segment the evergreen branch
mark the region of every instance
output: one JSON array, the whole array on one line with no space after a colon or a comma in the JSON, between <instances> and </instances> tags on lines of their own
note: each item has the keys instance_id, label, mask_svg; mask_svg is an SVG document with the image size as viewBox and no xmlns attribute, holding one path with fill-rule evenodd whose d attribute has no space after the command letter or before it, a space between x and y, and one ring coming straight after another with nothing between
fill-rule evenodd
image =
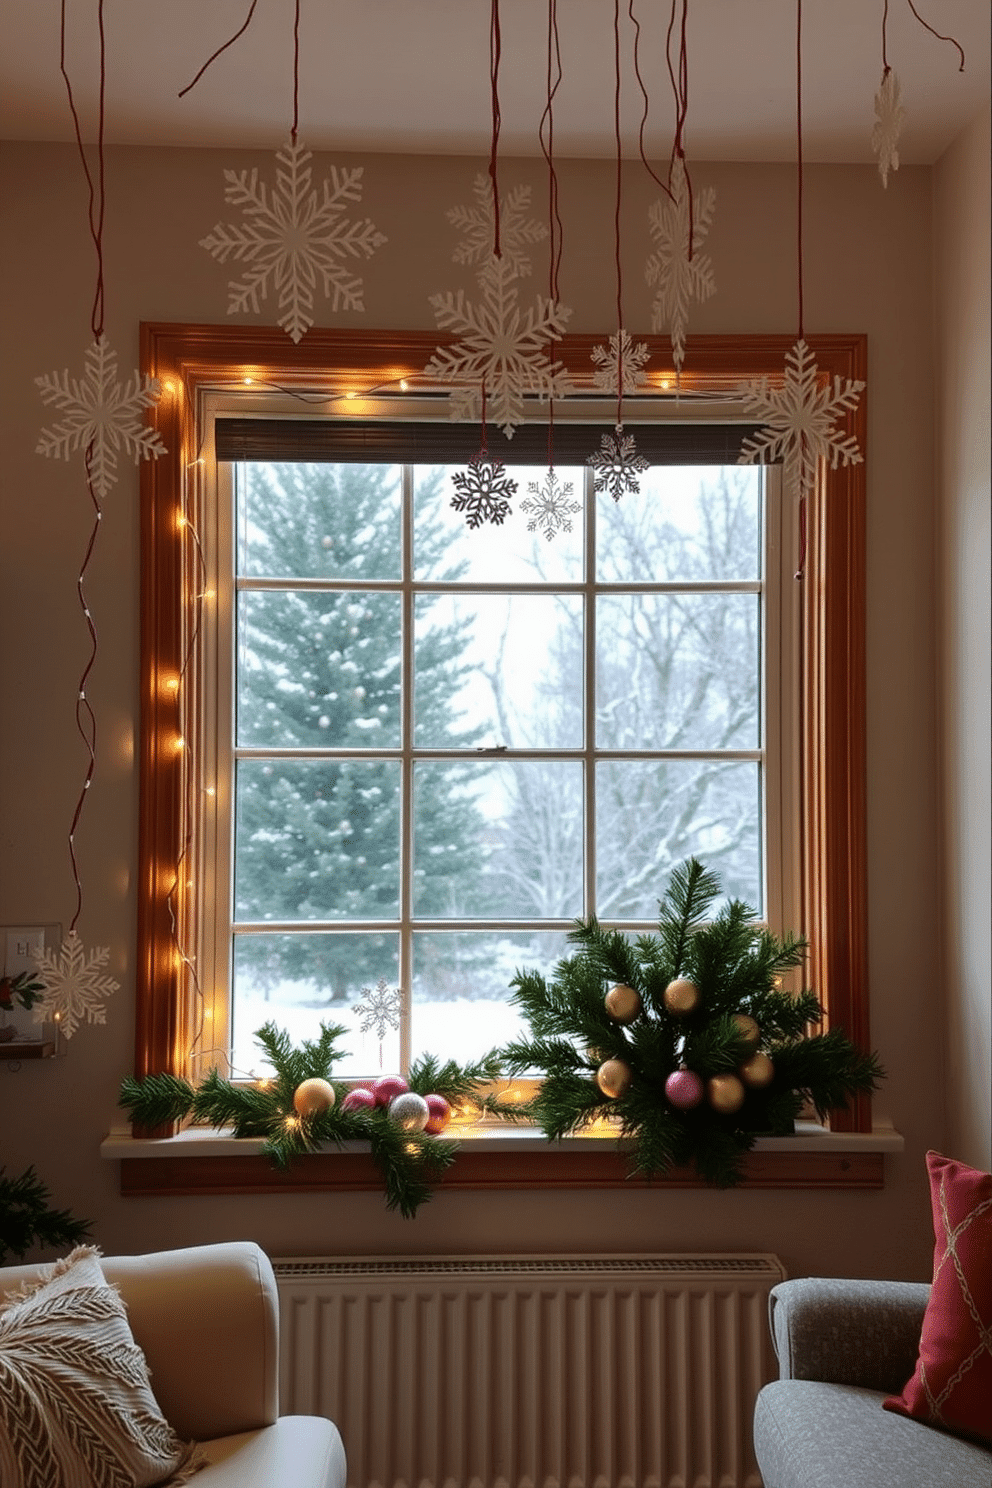
<instances>
[{"instance_id":1,"label":"evergreen branch","mask_svg":"<svg viewBox=\"0 0 992 1488\"><path fill-rule=\"evenodd\" d=\"M486 1098L478 1088L500 1079L502 1072L498 1054L493 1051L479 1059L460 1065L452 1058L442 1064L435 1056L428 1054L421 1055L411 1066L407 1082L411 1090L425 1096L432 1093L440 1094L452 1104L469 1102L478 1109L482 1108Z\"/></svg>"},{"instance_id":2,"label":"evergreen branch","mask_svg":"<svg viewBox=\"0 0 992 1488\"><path fill-rule=\"evenodd\" d=\"M169 1073L141 1077L127 1076L122 1080L118 1105L127 1111L132 1124L152 1128L181 1120L192 1111L196 1092L189 1081Z\"/></svg>"},{"instance_id":3,"label":"evergreen branch","mask_svg":"<svg viewBox=\"0 0 992 1488\"><path fill-rule=\"evenodd\" d=\"M551 1039L538 1038L531 1040L514 1040L497 1051L501 1065L511 1077L544 1068L549 1074L565 1074L584 1066L586 1062L574 1045L565 1039Z\"/></svg>"},{"instance_id":4,"label":"evergreen branch","mask_svg":"<svg viewBox=\"0 0 992 1488\"><path fill-rule=\"evenodd\" d=\"M9 1258L20 1259L35 1245L46 1247L80 1244L90 1236L90 1222L75 1218L69 1210L50 1208L50 1193L32 1166L17 1177L8 1177L5 1169L0 1168L0 1264L6 1264Z\"/></svg>"},{"instance_id":5,"label":"evergreen branch","mask_svg":"<svg viewBox=\"0 0 992 1488\"><path fill-rule=\"evenodd\" d=\"M683 974L684 957L692 936L703 923L710 906L720 892L719 878L713 873L707 871L697 859L691 857L687 862L672 869L668 890L660 905L659 933L664 955L669 969L669 980Z\"/></svg>"},{"instance_id":6,"label":"evergreen branch","mask_svg":"<svg viewBox=\"0 0 992 1488\"><path fill-rule=\"evenodd\" d=\"M254 1086L236 1085L222 1078L216 1068L212 1068L197 1090L192 1108L193 1117L216 1128L232 1127L235 1137L255 1137L267 1135L272 1122L280 1113L280 1104L275 1088L261 1089Z\"/></svg>"}]
</instances>

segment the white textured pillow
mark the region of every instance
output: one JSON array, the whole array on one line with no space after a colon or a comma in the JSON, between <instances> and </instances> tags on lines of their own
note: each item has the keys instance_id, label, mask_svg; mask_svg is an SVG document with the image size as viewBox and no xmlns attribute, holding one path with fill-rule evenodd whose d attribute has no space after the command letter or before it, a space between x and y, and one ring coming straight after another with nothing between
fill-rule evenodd
<instances>
[{"instance_id":1,"label":"white textured pillow","mask_svg":"<svg viewBox=\"0 0 992 1488\"><path fill-rule=\"evenodd\" d=\"M123 1300L105 1280L95 1248L81 1247L51 1269L51 1273L0 1309L0 1483L5 1488L147 1488L184 1483L203 1464L193 1444L184 1444L165 1420L151 1390L145 1357L132 1337Z\"/></svg>"}]
</instances>

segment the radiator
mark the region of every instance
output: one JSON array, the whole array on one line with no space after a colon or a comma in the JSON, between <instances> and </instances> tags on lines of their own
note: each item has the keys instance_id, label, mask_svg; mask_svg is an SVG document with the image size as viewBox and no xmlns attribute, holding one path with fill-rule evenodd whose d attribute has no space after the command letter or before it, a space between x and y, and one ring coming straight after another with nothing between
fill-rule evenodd
<instances>
[{"instance_id":1,"label":"radiator","mask_svg":"<svg viewBox=\"0 0 992 1488\"><path fill-rule=\"evenodd\" d=\"M773 1372L767 1321L767 1292L786 1272L772 1255L688 1255L399 1259L290 1259L274 1261L281 1299L281 1411L325 1415L337 1422L348 1454L348 1488L761 1488L750 1435L755 1395Z\"/></svg>"}]
</instances>

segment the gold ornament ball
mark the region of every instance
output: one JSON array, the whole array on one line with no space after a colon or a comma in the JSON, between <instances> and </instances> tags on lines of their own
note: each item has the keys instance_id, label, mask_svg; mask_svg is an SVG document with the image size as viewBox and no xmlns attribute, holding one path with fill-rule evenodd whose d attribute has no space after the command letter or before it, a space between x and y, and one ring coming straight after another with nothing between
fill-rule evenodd
<instances>
[{"instance_id":1,"label":"gold ornament ball","mask_svg":"<svg viewBox=\"0 0 992 1488\"><path fill-rule=\"evenodd\" d=\"M769 1056L759 1051L752 1055L750 1059L739 1068L739 1076L748 1087L755 1088L763 1088L771 1082L774 1076L774 1066Z\"/></svg>"},{"instance_id":2,"label":"gold ornament ball","mask_svg":"<svg viewBox=\"0 0 992 1488\"><path fill-rule=\"evenodd\" d=\"M604 999L606 1010L613 1019L621 1024L628 1024L634 1021L641 1012L643 1004L640 994L627 984L619 983L610 988Z\"/></svg>"},{"instance_id":3,"label":"gold ornament ball","mask_svg":"<svg viewBox=\"0 0 992 1488\"><path fill-rule=\"evenodd\" d=\"M754 1018L749 1015L737 1013L733 1015L733 1020L740 1038L752 1049L757 1049L761 1037L759 1026Z\"/></svg>"},{"instance_id":4,"label":"gold ornament ball","mask_svg":"<svg viewBox=\"0 0 992 1488\"><path fill-rule=\"evenodd\" d=\"M698 986L689 979L679 978L668 983L663 994L663 999L666 1010L673 1015L682 1016L690 1014L699 1005L700 993Z\"/></svg>"},{"instance_id":5,"label":"gold ornament ball","mask_svg":"<svg viewBox=\"0 0 992 1488\"><path fill-rule=\"evenodd\" d=\"M601 1092L610 1099L619 1099L628 1091L633 1079L633 1073L629 1065L621 1059L612 1058L605 1061L598 1069L596 1075L596 1082Z\"/></svg>"},{"instance_id":6,"label":"gold ornament ball","mask_svg":"<svg viewBox=\"0 0 992 1488\"><path fill-rule=\"evenodd\" d=\"M296 1088L293 1098L294 1111L301 1117L308 1117L320 1114L332 1108L336 1099L334 1089L328 1081L320 1078L310 1078L305 1080Z\"/></svg>"},{"instance_id":7,"label":"gold ornament ball","mask_svg":"<svg viewBox=\"0 0 992 1488\"><path fill-rule=\"evenodd\" d=\"M707 1094L710 1105L720 1114L730 1115L739 1110L745 1100L746 1090L740 1079L734 1074L712 1076L707 1083Z\"/></svg>"}]
</instances>

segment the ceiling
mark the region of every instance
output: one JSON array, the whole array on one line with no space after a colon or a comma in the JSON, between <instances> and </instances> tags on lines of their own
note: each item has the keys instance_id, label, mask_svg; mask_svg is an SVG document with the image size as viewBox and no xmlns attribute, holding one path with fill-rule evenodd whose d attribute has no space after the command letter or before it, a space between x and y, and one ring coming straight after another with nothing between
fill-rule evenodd
<instances>
[{"instance_id":1,"label":"ceiling","mask_svg":"<svg viewBox=\"0 0 992 1488\"><path fill-rule=\"evenodd\" d=\"M320 149L488 155L491 131L489 60L490 0L302 0L300 42L300 139ZM293 0L259 0L250 26L182 100L177 96L215 50L238 31L248 14L249 0L103 0L106 46L106 139L109 143L274 148L287 137L292 120ZM796 0L689 0L687 152L692 160L791 161L796 153ZM932 163L990 96L990 0L914 0L918 12L966 50L964 73L954 47L927 33L906 0L888 0L888 61L899 76L906 118L898 150L903 164ZM803 149L807 161L872 162L873 99L881 76L881 23L885 0L805 0L803 7ZM0 0L0 139L71 140L72 123L59 66L60 0ZM557 0L563 78L555 101L555 148L558 156L605 157L614 153L614 4L607 0ZM538 128L547 93L547 0L501 0L500 154L538 155ZM650 157L668 157L674 114L664 50L672 0L620 0L622 132L626 154L635 150L643 103L633 72L631 6L640 25L639 66L650 100L645 139ZM86 138L95 135L99 79L98 0L67 0L66 62Z\"/></svg>"}]
</instances>

